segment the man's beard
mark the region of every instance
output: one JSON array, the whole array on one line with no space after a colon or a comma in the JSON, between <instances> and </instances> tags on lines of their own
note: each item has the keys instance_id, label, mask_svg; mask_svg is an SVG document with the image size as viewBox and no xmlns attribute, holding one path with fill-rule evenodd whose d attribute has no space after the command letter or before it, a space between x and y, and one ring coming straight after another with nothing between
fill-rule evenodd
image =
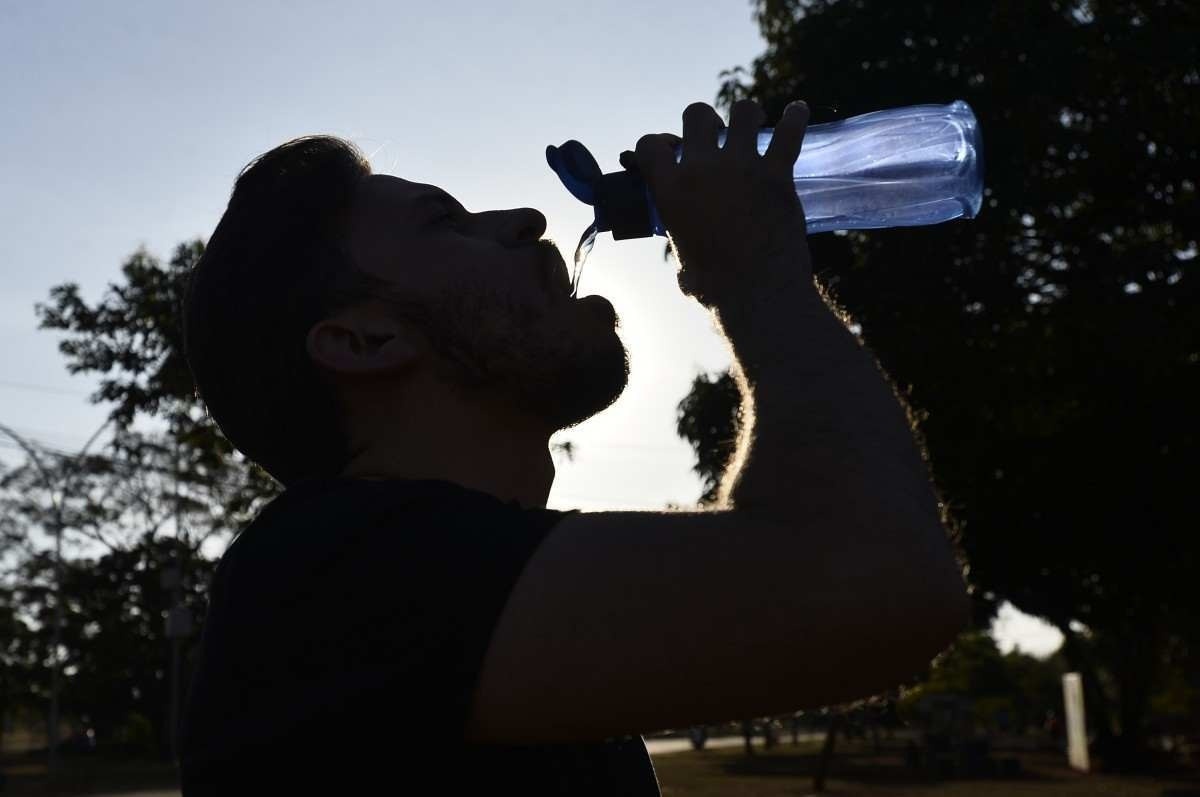
<instances>
[{"instance_id":1,"label":"man's beard","mask_svg":"<svg viewBox=\"0 0 1200 797\"><path fill-rule=\"evenodd\" d=\"M558 327L539 309L520 305L503 296L456 289L426 307L415 321L439 358L438 375L468 392L487 393L558 430L575 426L614 404L629 382L629 355L615 332L582 336L578 327ZM575 308L575 312L590 312L584 308Z\"/></svg>"}]
</instances>

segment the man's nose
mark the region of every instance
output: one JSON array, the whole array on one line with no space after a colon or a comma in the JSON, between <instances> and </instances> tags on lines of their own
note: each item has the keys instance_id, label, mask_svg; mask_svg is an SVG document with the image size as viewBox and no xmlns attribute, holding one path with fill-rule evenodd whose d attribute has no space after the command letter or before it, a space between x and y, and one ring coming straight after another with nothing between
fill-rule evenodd
<instances>
[{"instance_id":1,"label":"man's nose","mask_svg":"<svg viewBox=\"0 0 1200 797\"><path fill-rule=\"evenodd\" d=\"M511 210L506 212L501 228L502 242L507 246L517 246L526 245L540 240L546 232L547 221L543 214L533 208L521 208Z\"/></svg>"}]
</instances>

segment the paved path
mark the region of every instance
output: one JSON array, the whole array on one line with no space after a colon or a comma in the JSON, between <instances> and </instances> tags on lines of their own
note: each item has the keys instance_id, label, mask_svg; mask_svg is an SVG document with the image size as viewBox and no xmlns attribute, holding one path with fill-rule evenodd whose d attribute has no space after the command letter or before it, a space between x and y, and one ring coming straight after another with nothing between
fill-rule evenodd
<instances>
[{"instance_id":1,"label":"paved path","mask_svg":"<svg viewBox=\"0 0 1200 797\"><path fill-rule=\"evenodd\" d=\"M686 738L666 738L646 740L647 751L653 756L686 751L693 749L690 740ZM734 747L744 745L744 737L738 736L711 737L706 742L705 749ZM780 730L777 736L777 744L784 745L792 743L790 730ZM800 741L818 741L824 738L824 733L800 733L799 737ZM764 741L762 735L755 735L752 743L756 746L762 746Z\"/></svg>"}]
</instances>

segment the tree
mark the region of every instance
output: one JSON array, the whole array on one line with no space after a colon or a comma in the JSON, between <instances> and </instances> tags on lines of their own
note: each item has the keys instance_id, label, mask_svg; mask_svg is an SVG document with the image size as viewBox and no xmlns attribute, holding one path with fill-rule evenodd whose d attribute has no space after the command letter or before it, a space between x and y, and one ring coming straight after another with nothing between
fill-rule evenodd
<instances>
[{"instance_id":1,"label":"tree","mask_svg":"<svg viewBox=\"0 0 1200 797\"><path fill-rule=\"evenodd\" d=\"M86 717L102 741L121 740L132 724L148 720L155 730L160 755L169 749L169 714L170 652L164 629L166 614L174 603L172 593L161 581L162 570L184 558L183 543L171 537L156 537L151 533L128 549L111 550L98 557L74 558L65 563L62 590L65 612L62 634L64 716ZM19 661L39 661L48 655L53 617L54 563L48 552L40 552L22 563L19 585L14 592L27 628L33 629L9 643ZM206 588L215 565L206 559L191 559L191 570L183 592L183 602L195 617L203 618L206 606ZM35 667L27 674L39 695L48 689L45 667Z\"/></svg>"},{"instance_id":2,"label":"tree","mask_svg":"<svg viewBox=\"0 0 1200 797\"><path fill-rule=\"evenodd\" d=\"M808 99L814 121L916 103L966 99L979 117L986 153L986 203L978 219L933 227L812 236L810 243L818 278L861 328L864 341L914 408L947 519L967 551L980 622L1004 599L1055 624L1067 639L1063 653L1084 678L1089 710L1097 719L1102 757L1113 766L1143 763L1150 696L1168 664L1198 660L1197 621L1190 615L1200 540L1193 531L1190 481L1198 466L1196 406L1200 406L1200 313L1195 312L1199 281L1189 272L1197 255L1200 86L1200 10L1179 0L964 4L947 0L757 0L752 4L767 47L751 66L724 72L718 105L753 96L774 120L791 99Z\"/></svg>"},{"instance_id":3,"label":"tree","mask_svg":"<svg viewBox=\"0 0 1200 797\"><path fill-rule=\"evenodd\" d=\"M924 696L939 694L959 695L971 699L976 725L996 730L1022 731L1030 727L1041 727L1049 711L1062 715L1062 676L1068 669L1060 653L1042 660L1015 650L1003 655L991 636L986 631L974 630L962 633L952 646L935 660L927 676L918 684L906 690L901 702L901 709L910 714Z\"/></svg>"},{"instance_id":4,"label":"tree","mask_svg":"<svg viewBox=\"0 0 1200 797\"><path fill-rule=\"evenodd\" d=\"M40 663L49 660L55 620L56 582L52 538L61 521L63 557L62 705L70 714L88 716L104 741L118 737L130 718L152 725L165 752L169 745L169 703L162 677L170 681L170 650L163 625L165 614L172 605L183 605L195 619L205 616L204 591L214 566L201 552L205 541L224 532L219 498L226 490L238 491L242 485L207 484L201 492L189 486L196 478L181 472L174 445L154 437L129 433L117 436L108 455L91 455L78 459L43 449L38 455L44 470L27 463L0 474L0 510L7 538L13 540L8 590L0 593L0 619L9 606L16 631L3 654L25 681L12 699L21 707L49 693L50 671ZM179 567L186 578L181 593L173 599L168 588L159 582L165 569ZM56 506L51 490L60 494Z\"/></svg>"},{"instance_id":5,"label":"tree","mask_svg":"<svg viewBox=\"0 0 1200 797\"><path fill-rule=\"evenodd\" d=\"M6 577L0 584L0 752L4 751L4 720L23 710L34 710L39 702L31 687L42 669L30 643L33 636L33 629L21 615L17 591Z\"/></svg>"},{"instance_id":6,"label":"tree","mask_svg":"<svg viewBox=\"0 0 1200 797\"><path fill-rule=\"evenodd\" d=\"M701 477L704 488L700 501L704 505L715 501L721 477L736 448L736 432L740 407L740 392L731 374L724 372L714 377L701 373L694 378L690 391L677 407L677 433L691 444L696 456L696 463L692 469Z\"/></svg>"}]
</instances>

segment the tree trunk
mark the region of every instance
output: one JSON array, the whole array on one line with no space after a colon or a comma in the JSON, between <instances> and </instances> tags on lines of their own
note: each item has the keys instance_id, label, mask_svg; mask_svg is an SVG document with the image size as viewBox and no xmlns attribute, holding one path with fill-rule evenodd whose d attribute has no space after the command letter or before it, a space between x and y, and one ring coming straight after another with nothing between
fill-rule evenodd
<instances>
[{"instance_id":1,"label":"tree trunk","mask_svg":"<svg viewBox=\"0 0 1200 797\"><path fill-rule=\"evenodd\" d=\"M836 713L831 716L825 739L814 778L813 787L814 792L819 793L824 792L825 784L835 747L836 735L840 728L843 718L840 713Z\"/></svg>"},{"instance_id":2,"label":"tree trunk","mask_svg":"<svg viewBox=\"0 0 1200 797\"><path fill-rule=\"evenodd\" d=\"M1118 716L1120 734L1111 755L1111 761L1104 762L1112 769L1125 772L1145 771L1150 765L1150 754L1147 736L1146 719L1149 712L1150 697L1162 656L1161 645L1152 629L1137 635L1122 634L1115 671L1115 675L1119 691Z\"/></svg>"},{"instance_id":3,"label":"tree trunk","mask_svg":"<svg viewBox=\"0 0 1200 797\"><path fill-rule=\"evenodd\" d=\"M753 749L752 745L753 739L753 723L749 720L742 721L742 733L744 740L746 755L753 755Z\"/></svg>"}]
</instances>

